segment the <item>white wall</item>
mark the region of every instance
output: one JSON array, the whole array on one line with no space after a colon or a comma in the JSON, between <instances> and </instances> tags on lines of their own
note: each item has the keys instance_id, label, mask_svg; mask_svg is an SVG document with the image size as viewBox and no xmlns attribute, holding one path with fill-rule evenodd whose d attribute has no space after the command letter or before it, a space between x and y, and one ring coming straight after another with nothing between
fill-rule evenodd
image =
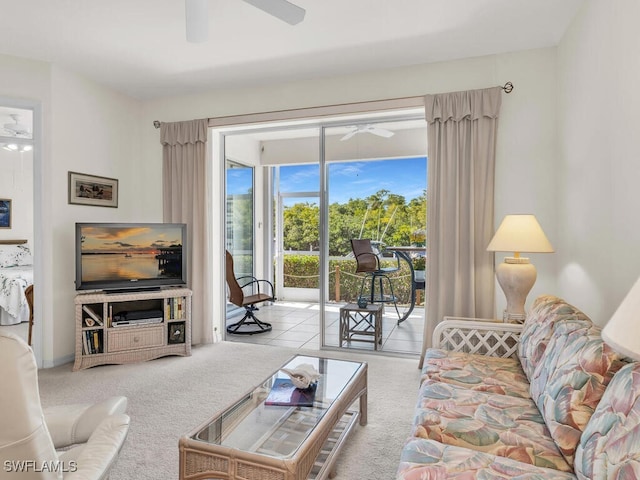
<instances>
[{"instance_id":1,"label":"white wall","mask_svg":"<svg viewBox=\"0 0 640 480\"><path fill-rule=\"evenodd\" d=\"M226 159L231 160L246 165L258 166L260 163L260 142L245 135L229 135L225 137L225 151Z\"/></svg>"},{"instance_id":2,"label":"white wall","mask_svg":"<svg viewBox=\"0 0 640 480\"><path fill-rule=\"evenodd\" d=\"M203 94L157 100L143 103L113 92L62 68L45 63L0 56L1 96L35 99L42 103L44 139L41 196L43 249L42 268L45 273L42 289L45 366L72 359L74 346L73 224L77 221L162 221L161 150L158 131L152 125L152 120L171 121L394 98L501 85L511 80L516 86L514 93L503 97L498 144L496 199L496 225L505 213L529 210L538 216L552 243L558 243L555 201L558 190L554 168L556 164L556 48L538 50L388 70L371 73L321 79L249 89L214 91ZM118 178L120 182L119 209L67 205L67 174L69 170ZM554 267L556 253L532 260L538 265L539 279L529 299L537 294L557 291ZM222 255L214 257L214 272L222 272ZM215 165L214 188L220 189L222 180ZM217 195L214 200L219 218L222 198ZM504 304L498 287L498 311ZM214 320L221 326L220 308ZM221 280L212 287L222 292ZM214 248L222 248L214 238Z\"/></svg>"},{"instance_id":3,"label":"white wall","mask_svg":"<svg viewBox=\"0 0 640 480\"><path fill-rule=\"evenodd\" d=\"M37 263L36 331L42 331L42 338L36 339L36 349L41 348L44 367L73 360L75 337L74 308L74 223L78 221L157 221L162 219L157 216L161 187L146 181L145 172L159 162L141 163L139 134L141 109L138 101L116 93L61 68L44 62L31 61L8 56L0 56L0 98L32 103L42 110L42 125L37 125L42 133L42 148L34 165L36 226ZM67 178L69 170L118 178L120 182L119 209L68 205Z\"/></svg>"},{"instance_id":4,"label":"white wall","mask_svg":"<svg viewBox=\"0 0 640 480\"><path fill-rule=\"evenodd\" d=\"M221 116L406 97L442 92L491 87L511 81L515 84L514 92L503 97L497 153L496 227L506 213L531 212L537 215L552 243L559 243L555 202L557 187L554 168L557 163L556 114L556 48L538 50L387 70L363 74L319 79L248 89L216 91L201 94L148 101L143 106L142 150L145 163L151 164L161 157L158 131L152 128L152 120L175 121ZM532 258L538 269L538 281L529 299L538 294L556 292L555 254ZM214 291L222 291L222 255L214 255ZM498 310L505 308L502 293L497 286ZM221 188L221 179L218 173L214 180L214 188ZM221 326L221 309L213 320ZM214 223L214 236L219 235L219 223ZM222 205L214 203L214 213L222 209Z\"/></svg>"},{"instance_id":5,"label":"white wall","mask_svg":"<svg viewBox=\"0 0 640 480\"><path fill-rule=\"evenodd\" d=\"M34 133L50 131L51 81L51 68L49 64L10 56L0 55L0 95L3 105L9 105L8 101L12 103L22 103L21 108L27 108L27 104L32 108L38 107L42 115L39 121L35 118ZM34 300L35 318L38 324L34 326L34 350L39 360L47 359L50 363L52 352L51 328L43 337L42 332L51 326L51 288L45 288L45 272L50 272L50 248L42 248L47 243L41 238L34 241L35 260L37 264L34 280L38 285L36 292L37 296ZM49 136L44 134L41 139L40 151L34 151L34 182L35 194L40 200L38 205L33 204L35 233L47 230L47 220L43 217L42 204L46 204L44 200L51 185L44 185L43 176L51 168L42 166L48 163L50 147Z\"/></svg>"},{"instance_id":6,"label":"white wall","mask_svg":"<svg viewBox=\"0 0 640 480\"><path fill-rule=\"evenodd\" d=\"M52 99L51 135L52 139L51 163L53 167L49 178L52 188L48 197L51 204L50 218L53 261L51 272L53 304L53 345L52 360L56 362L73 357L75 341L74 278L75 253L74 234L75 222L144 221L162 221L147 208L152 199L160 202L157 185L150 185L146 178L146 172L162 165L157 159L144 166L140 162L139 138L141 105L138 101L105 88L57 66L53 66L51 83ZM68 204L68 175L70 171L119 179L118 208L110 208Z\"/></svg>"},{"instance_id":7,"label":"white wall","mask_svg":"<svg viewBox=\"0 0 640 480\"><path fill-rule=\"evenodd\" d=\"M574 302L598 324L605 324L640 273L640 225L638 211L640 204L640 160L640 115L640 36L637 29L637 21L640 16L640 3L635 0L617 0L613 2L589 0L575 19L558 48L559 108L559 152L561 160L555 172L562 188L557 192L560 241L558 259L559 274L558 293L569 301Z\"/></svg>"}]
</instances>

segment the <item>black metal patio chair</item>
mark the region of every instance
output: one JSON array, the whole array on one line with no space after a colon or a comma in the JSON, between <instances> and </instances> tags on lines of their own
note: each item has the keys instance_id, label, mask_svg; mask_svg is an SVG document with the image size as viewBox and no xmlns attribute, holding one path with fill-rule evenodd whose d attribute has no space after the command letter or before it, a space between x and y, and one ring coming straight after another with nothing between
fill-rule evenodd
<instances>
[{"instance_id":1,"label":"black metal patio chair","mask_svg":"<svg viewBox=\"0 0 640 480\"><path fill-rule=\"evenodd\" d=\"M389 257L383 257L381 253L374 250L373 246L370 239L351 239L352 248L357 264L356 273L366 273L362 281L359 298L366 298L369 303L392 303L399 317L401 316L397 305L398 299L394 293L393 288L393 283L389 275L400 270L400 259L395 253L391 253ZM383 266L381 262L381 258L393 258L394 264L387 266ZM370 282L370 290L366 296L364 296L364 290L366 282ZM385 282L388 287L388 293L384 292Z\"/></svg>"}]
</instances>

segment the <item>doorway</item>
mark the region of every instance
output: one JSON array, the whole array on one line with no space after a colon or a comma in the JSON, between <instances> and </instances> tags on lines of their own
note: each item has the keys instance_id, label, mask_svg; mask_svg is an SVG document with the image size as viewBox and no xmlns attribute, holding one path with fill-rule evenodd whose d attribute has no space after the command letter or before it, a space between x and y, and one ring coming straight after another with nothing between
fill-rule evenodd
<instances>
[{"instance_id":1,"label":"doorway","mask_svg":"<svg viewBox=\"0 0 640 480\"><path fill-rule=\"evenodd\" d=\"M273 235L276 246L275 264L276 272L277 298L289 301L305 301L318 303L319 297L319 272L318 268L320 248L320 227L319 223L320 195L318 188L319 172L319 164L310 165L286 165L274 167L273 196L276 200L276 221ZM298 189L307 187L316 191L301 191Z\"/></svg>"},{"instance_id":2,"label":"doorway","mask_svg":"<svg viewBox=\"0 0 640 480\"><path fill-rule=\"evenodd\" d=\"M23 254L19 265L14 266L11 277L4 277L3 284L10 286L3 290L3 296L0 300L0 328L17 334L28 341L29 333L29 321L30 309L24 297L24 289L34 281L38 253L36 244L38 239L35 230L35 218L38 213L39 195L35 186L37 182L40 153L39 135L38 128L40 116L38 106L29 102L0 97L0 164L3 174L0 178L0 197L2 201L2 219L0 219L0 239L4 245L8 244L20 249ZM38 364L41 365L41 331L39 309L35 308L36 323L34 322L32 343ZM20 244L12 242L25 242Z\"/></svg>"},{"instance_id":3,"label":"doorway","mask_svg":"<svg viewBox=\"0 0 640 480\"><path fill-rule=\"evenodd\" d=\"M338 314L342 303L347 302L353 286L360 283L347 266L341 269L343 283L336 285L336 263L349 263L350 239L373 234L371 230L363 231L361 227L380 215L377 238L405 244L415 237L412 233L426 223L426 208L424 218L412 220L409 210L420 216L420 210L408 208L425 199L426 181L426 127L422 110L373 112L368 114L327 118L312 125L293 122L241 129L233 134L250 136L259 155L256 168L267 172L265 190L273 192L264 216L256 208L254 222L274 223L273 233L264 238L264 251L273 265L272 278L278 289L273 309L279 318L285 316L284 308L296 309L295 324L293 320L286 326L289 337L281 336L275 331L239 340L276 345L279 337L293 342L295 328L314 328L314 337L297 346L308 348L339 348ZM412 319L403 326L405 337L401 343L388 342L386 352L419 354L422 340L423 310L416 308ZM408 189L385 192L390 218L385 218L380 210L371 208L372 218L363 219L368 197L385 190L394 178ZM365 206L362 212L340 215L349 200ZM297 185L281 188L283 177L297 178ZM389 165L386 174L366 175L380 165ZM384 330L390 334L397 325L397 316ZM341 347L369 349L367 345L354 343ZM422 178L422 187L413 188L413 178ZM296 126L301 130L314 131L304 135L296 132ZM313 326L311 315L315 315L317 326ZM308 184L310 177L316 183ZM383 130L385 135L375 135Z\"/></svg>"}]
</instances>

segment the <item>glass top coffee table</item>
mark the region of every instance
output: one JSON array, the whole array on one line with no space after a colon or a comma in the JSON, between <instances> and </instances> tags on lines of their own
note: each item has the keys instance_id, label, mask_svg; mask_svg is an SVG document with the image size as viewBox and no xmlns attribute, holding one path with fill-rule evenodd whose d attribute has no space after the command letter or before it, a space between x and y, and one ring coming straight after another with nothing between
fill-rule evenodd
<instances>
[{"instance_id":1,"label":"glass top coffee table","mask_svg":"<svg viewBox=\"0 0 640 480\"><path fill-rule=\"evenodd\" d=\"M317 385L312 407L264 405L276 378L289 378L279 370L193 431L180 439L180 480L211 479L283 480L324 479L332 473L335 459L356 420L363 426L367 423L367 363L297 355L280 368L294 368L301 364L312 364L321 375ZM350 408L359 398L359 410Z\"/></svg>"}]
</instances>

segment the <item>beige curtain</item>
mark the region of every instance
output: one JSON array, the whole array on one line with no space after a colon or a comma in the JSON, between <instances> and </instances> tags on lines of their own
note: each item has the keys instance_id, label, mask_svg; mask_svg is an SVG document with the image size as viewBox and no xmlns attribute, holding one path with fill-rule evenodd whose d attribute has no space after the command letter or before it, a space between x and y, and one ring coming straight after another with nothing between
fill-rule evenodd
<instances>
[{"instance_id":1,"label":"beige curtain","mask_svg":"<svg viewBox=\"0 0 640 480\"><path fill-rule=\"evenodd\" d=\"M193 290L192 305L192 344L213 343L212 296L209 271L211 256L211 243L210 232L211 214L208 201L206 151L208 120L193 120L182 122L161 124L161 143L163 147L163 218L165 222L178 223L186 223L188 236L188 271L189 287Z\"/></svg>"},{"instance_id":2,"label":"beige curtain","mask_svg":"<svg viewBox=\"0 0 640 480\"><path fill-rule=\"evenodd\" d=\"M433 330L445 315L471 317L494 318L494 255L485 250L492 237L494 226L494 181L496 136L502 88L486 89L425 96L426 119L428 123L427 254L426 315L422 353L419 368L423 365L425 350L430 346Z\"/></svg>"}]
</instances>

